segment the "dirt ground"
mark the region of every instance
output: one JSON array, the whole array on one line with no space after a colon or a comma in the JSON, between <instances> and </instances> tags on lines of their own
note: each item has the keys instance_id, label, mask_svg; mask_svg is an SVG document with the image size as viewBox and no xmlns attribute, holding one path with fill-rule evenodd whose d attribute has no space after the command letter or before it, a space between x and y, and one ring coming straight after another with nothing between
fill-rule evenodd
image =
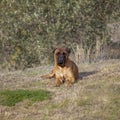
<instances>
[{"instance_id":1,"label":"dirt ground","mask_svg":"<svg viewBox=\"0 0 120 120\"><path fill-rule=\"evenodd\" d=\"M104 61L97 63L93 63L91 64L85 63L78 65L79 67L79 78L77 82L71 87L67 87L65 83L59 87L54 87L54 79L41 79L40 76L44 74L49 73L52 68L52 66L42 66L35 68L25 69L24 71L4 72L0 72L0 90L11 89L9 90L20 89L44 89L50 91L52 95L50 99L45 101L32 103L31 101L27 100L25 100L19 103L12 107L4 106L0 105L0 120L119 120L120 118L120 60L106 60L108 61Z\"/></svg>"}]
</instances>

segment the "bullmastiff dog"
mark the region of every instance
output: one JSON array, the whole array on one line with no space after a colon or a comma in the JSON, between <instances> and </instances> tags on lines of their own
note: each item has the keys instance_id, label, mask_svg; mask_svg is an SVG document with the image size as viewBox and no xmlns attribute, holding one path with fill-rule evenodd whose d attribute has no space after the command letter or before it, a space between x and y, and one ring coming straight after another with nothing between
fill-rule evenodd
<instances>
[{"instance_id":1,"label":"bullmastiff dog","mask_svg":"<svg viewBox=\"0 0 120 120\"><path fill-rule=\"evenodd\" d=\"M63 83L66 82L68 86L70 86L77 80L78 76L78 68L76 64L69 58L70 50L69 48L56 48L56 50L55 48L53 52L54 54L54 66L51 72L48 74L41 76L43 78L50 78L55 77L55 86L59 86Z\"/></svg>"}]
</instances>

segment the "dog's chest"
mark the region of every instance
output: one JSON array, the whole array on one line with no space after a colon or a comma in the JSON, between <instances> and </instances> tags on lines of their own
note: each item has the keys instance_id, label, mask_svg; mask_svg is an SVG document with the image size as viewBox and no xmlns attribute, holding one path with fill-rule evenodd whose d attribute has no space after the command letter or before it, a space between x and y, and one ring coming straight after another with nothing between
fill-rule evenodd
<instances>
[{"instance_id":1,"label":"dog's chest","mask_svg":"<svg viewBox=\"0 0 120 120\"><path fill-rule=\"evenodd\" d=\"M56 73L56 77L57 76L63 77L62 78L66 76L70 70L68 69L70 68L59 68Z\"/></svg>"}]
</instances>

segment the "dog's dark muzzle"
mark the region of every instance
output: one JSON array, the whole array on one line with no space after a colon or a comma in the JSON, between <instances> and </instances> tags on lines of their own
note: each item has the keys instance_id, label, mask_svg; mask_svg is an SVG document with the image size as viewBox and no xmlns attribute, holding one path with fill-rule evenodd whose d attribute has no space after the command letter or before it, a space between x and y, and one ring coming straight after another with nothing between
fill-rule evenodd
<instances>
[{"instance_id":1,"label":"dog's dark muzzle","mask_svg":"<svg viewBox=\"0 0 120 120\"><path fill-rule=\"evenodd\" d=\"M61 55L58 55L57 63L60 67L61 66L65 64L65 56L60 54Z\"/></svg>"}]
</instances>

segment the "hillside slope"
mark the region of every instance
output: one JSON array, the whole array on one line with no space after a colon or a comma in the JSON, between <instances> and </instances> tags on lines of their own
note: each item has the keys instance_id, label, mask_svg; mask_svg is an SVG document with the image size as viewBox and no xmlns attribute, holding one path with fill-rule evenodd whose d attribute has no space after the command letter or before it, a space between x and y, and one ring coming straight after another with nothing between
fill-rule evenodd
<instances>
[{"instance_id":1,"label":"hillside slope","mask_svg":"<svg viewBox=\"0 0 120 120\"><path fill-rule=\"evenodd\" d=\"M9 107L0 105L0 119L3 120L119 120L120 118L120 60L110 60L102 62L98 63L88 64L83 64L79 65L79 79L72 87L68 87L64 84L59 87L54 87L54 79L48 80L49 79L44 80L40 78L41 75L47 73L51 70L52 66L43 66L36 68L28 69L24 71L19 71L4 73L0 73L0 90L8 89L12 90L17 89L30 89L28 90L35 89L33 90L40 89L44 89L50 91L52 95L51 99L42 102L38 102L32 103L28 100L25 100L19 103L12 107Z\"/></svg>"}]
</instances>

